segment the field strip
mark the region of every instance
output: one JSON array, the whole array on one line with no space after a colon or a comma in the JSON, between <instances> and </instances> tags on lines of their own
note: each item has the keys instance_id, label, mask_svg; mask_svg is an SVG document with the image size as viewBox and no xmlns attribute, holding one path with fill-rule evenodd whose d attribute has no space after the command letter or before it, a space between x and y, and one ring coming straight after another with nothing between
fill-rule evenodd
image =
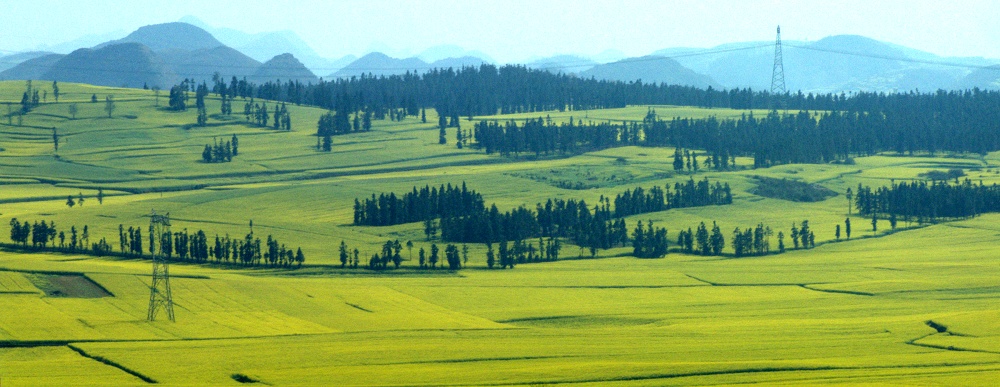
<instances>
[{"instance_id":1,"label":"field strip","mask_svg":"<svg viewBox=\"0 0 1000 387\"><path fill-rule=\"evenodd\" d=\"M862 296L877 296L873 293L857 291L833 289L825 289L812 287L816 285L834 285L837 283L760 283L756 284L752 283L719 283L713 282L696 277L685 273L681 273L686 276L697 281L704 283L711 286L724 287L798 287L807 290L824 293L842 294ZM682 286L673 286L677 288Z\"/></svg>"},{"instance_id":2,"label":"field strip","mask_svg":"<svg viewBox=\"0 0 1000 387\"><path fill-rule=\"evenodd\" d=\"M99 362L118 369L124 372L134 376L147 383L152 384L158 383L157 381L136 371L130 369L118 363L106 358L100 356L96 356L88 354L83 350L71 344L66 346L82 356Z\"/></svg>"},{"instance_id":3,"label":"field strip","mask_svg":"<svg viewBox=\"0 0 1000 387\"><path fill-rule=\"evenodd\" d=\"M839 294L843 294L865 296L875 296L875 294L866 292L845 290L829 289L825 289L810 287L810 284L803 284L799 286L805 289L819 292Z\"/></svg>"},{"instance_id":4,"label":"field strip","mask_svg":"<svg viewBox=\"0 0 1000 387\"><path fill-rule=\"evenodd\" d=\"M61 347L77 344L118 344L141 343L167 343L190 342L250 340L312 337L335 336L346 336L380 334L396 335L402 332L477 332L484 331L488 332L514 330L526 330L531 328L505 326L507 327L481 328L472 327L468 328L423 328L390 330L365 330L310 333L299 333L241 336L217 337L195 337L152 339L92 339L70 340L29 340L25 341L15 340L0 340L0 349L7 348Z\"/></svg>"},{"instance_id":5,"label":"field strip","mask_svg":"<svg viewBox=\"0 0 1000 387\"><path fill-rule=\"evenodd\" d=\"M705 376L739 375L741 374L770 373L816 372L823 371L852 371L915 369L927 369L939 367L952 367L958 365L972 366L977 365L998 365L998 362L975 362L977 363L957 364L952 363L936 364L924 364L877 366L823 366L755 367L723 370L633 375L624 375L615 377L560 380L550 380L517 382L516 385L548 385L569 384L584 384L641 381L661 380ZM481 383L471 385L482 386L506 386L515 385L514 383ZM1000 366L989 369L992 370L1000 370ZM450 386L454 384L442 384L442 386ZM805 380L814 381L813 377Z\"/></svg>"},{"instance_id":6,"label":"field strip","mask_svg":"<svg viewBox=\"0 0 1000 387\"><path fill-rule=\"evenodd\" d=\"M828 283L811 283L807 284L797 283L761 283L757 284L751 283L729 283L731 284L713 282L696 277L685 273L680 273L694 280L708 284L712 286L727 287L803 287L807 285L817 285L830 284ZM812 291L817 289L808 289Z\"/></svg>"}]
</instances>

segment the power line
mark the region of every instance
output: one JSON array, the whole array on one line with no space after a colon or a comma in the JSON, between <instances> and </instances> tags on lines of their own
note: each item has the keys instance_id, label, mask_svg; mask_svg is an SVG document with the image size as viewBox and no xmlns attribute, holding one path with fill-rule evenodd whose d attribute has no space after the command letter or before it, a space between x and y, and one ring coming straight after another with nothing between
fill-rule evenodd
<instances>
[{"instance_id":1,"label":"power line","mask_svg":"<svg viewBox=\"0 0 1000 387\"><path fill-rule=\"evenodd\" d=\"M939 61L923 60L905 57L896 57L883 55L873 54L821 48L789 44L785 44L785 46L801 49L815 51L831 53L843 55L863 57L896 61L904 62L925 64L975 69L1000 70L1000 65L976 65Z\"/></svg>"}]
</instances>

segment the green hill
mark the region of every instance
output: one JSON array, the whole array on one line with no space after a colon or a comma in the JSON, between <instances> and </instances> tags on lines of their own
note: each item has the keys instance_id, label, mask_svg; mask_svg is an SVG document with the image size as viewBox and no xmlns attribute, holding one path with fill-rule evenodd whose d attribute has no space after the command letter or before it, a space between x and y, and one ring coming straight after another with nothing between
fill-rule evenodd
<instances>
[{"instance_id":1,"label":"green hill","mask_svg":"<svg viewBox=\"0 0 1000 387\"><path fill-rule=\"evenodd\" d=\"M170 385L219 385L254 380L273 385L520 385L551 384L694 385L743 383L986 384L999 377L996 280L999 214L925 225L901 221L894 231L883 219L874 233L867 218L851 215L842 192L859 184L879 187L939 170L958 169L988 185L1000 181L1000 155L888 154L854 158L853 164L791 164L753 170L750 157L736 156L736 169L675 172L672 148L624 147L562 157L502 157L455 145L456 129L447 128L447 145L438 144L437 112L427 109L427 119L375 120L371 131L333 137L332 152L317 151L316 124L326 110L288 104L292 131L274 130L245 122L240 98L233 103L236 116L219 115L221 101L213 94L207 98L208 123L197 127L196 110L168 111L165 92L59 83L61 98L55 103L50 81L33 85L49 97L19 120L0 109L0 309L0 376L6 385L130 385L154 382ZM558 261L520 264L513 269L487 269L487 245L470 243L464 270L421 269L418 253L447 243L426 238L422 222L380 227L352 225L355 199L427 186L465 184L503 211L556 199L584 199L591 207L628 189L673 186L706 178L732 186L733 204L675 209L625 217L630 233L640 221L667 228L671 252L661 259L634 259L631 246L599 250L595 256L566 239ZM204 231L214 246L215 236L241 238L249 233L303 249L307 260L302 268L248 268L228 263L172 263L170 270L177 322L146 320L151 268L148 260L116 255L100 257L73 251L34 251L9 245L9 222L54 222L70 244L71 230L87 227L90 244L106 237L113 253L119 251L120 225L147 232L151 210L170 215L173 233ZM716 222L729 242L734 230L770 226L771 254L753 257L713 256L680 253L675 244L679 232ZM342 240L366 262L388 239L414 243L412 252L403 246L401 268L382 271L341 267L337 250ZM616 109L530 113L472 118L503 121L533 118L642 122L648 105ZM837 196L801 202L756 195L757 176L837 191ZM748 111L655 106L660 117L740 117ZM201 162L204 147L239 137L239 154L225 164ZM793 248L788 235L805 219L816 235L814 249ZM0 82L0 103L19 103L26 82ZM855 227L851 239L834 235L847 217ZM111 94L116 102L109 116L104 100ZM779 231L788 251L777 254Z\"/></svg>"}]
</instances>

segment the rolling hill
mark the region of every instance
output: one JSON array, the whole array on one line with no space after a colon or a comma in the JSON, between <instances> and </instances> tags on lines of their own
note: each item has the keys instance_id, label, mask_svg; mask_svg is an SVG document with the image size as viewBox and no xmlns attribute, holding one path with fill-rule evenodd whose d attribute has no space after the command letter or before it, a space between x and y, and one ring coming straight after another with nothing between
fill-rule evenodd
<instances>
[{"instance_id":1,"label":"rolling hill","mask_svg":"<svg viewBox=\"0 0 1000 387\"><path fill-rule=\"evenodd\" d=\"M172 22L141 27L124 38L103 43L94 48L100 48L105 46L123 43L139 43L155 51L171 49L178 49L191 51L216 47L224 45L206 31L191 24L179 22Z\"/></svg>"},{"instance_id":2,"label":"rolling hill","mask_svg":"<svg viewBox=\"0 0 1000 387\"><path fill-rule=\"evenodd\" d=\"M45 56L54 54L56 53L45 51L31 51L29 52L22 52L4 56L0 56L0 72L16 66L26 61Z\"/></svg>"},{"instance_id":3,"label":"rolling hill","mask_svg":"<svg viewBox=\"0 0 1000 387\"><path fill-rule=\"evenodd\" d=\"M147 47L139 43L122 43L110 45L95 49L79 49L55 62L39 79L102 85L140 88L145 85L150 87L157 86L163 87L169 85L176 76L163 64L158 56Z\"/></svg>"},{"instance_id":4,"label":"rolling hill","mask_svg":"<svg viewBox=\"0 0 1000 387\"><path fill-rule=\"evenodd\" d=\"M472 56L465 56L461 57L440 59L429 64L427 67L432 68L444 69L448 68L459 69L465 67L478 67L483 64L490 64L481 58Z\"/></svg>"},{"instance_id":5,"label":"rolling hill","mask_svg":"<svg viewBox=\"0 0 1000 387\"><path fill-rule=\"evenodd\" d=\"M39 57L29 59L19 63L12 67L0 72L0 80L15 80L42 79L43 75L56 63L67 55L57 54L50 54Z\"/></svg>"},{"instance_id":6,"label":"rolling hill","mask_svg":"<svg viewBox=\"0 0 1000 387\"><path fill-rule=\"evenodd\" d=\"M640 80L646 83L659 83L683 85L704 88L708 87L721 88L719 84L709 77L695 72L683 66L673 59L657 56L648 56L637 58L632 58L606 64L600 64L578 74L582 77L616 81L630 82Z\"/></svg>"},{"instance_id":7,"label":"rolling hill","mask_svg":"<svg viewBox=\"0 0 1000 387\"><path fill-rule=\"evenodd\" d=\"M328 78L345 78L367 74L378 76L396 75L415 71L419 72L429 69L429 64L418 58L395 59L379 52L372 52L352 62L343 68L329 75Z\"/></svg>"},{"instance_id":8,"label":"rolling hill","mask_svg":"<svg viewBox=\"0 0 1000 387\"><path fill-rule=\"evenodd\" d=\"M261 65L248 79L258 83L263 83L271 80L292 81L296 81L305 84L318 82L318 78L298 60L291 54L286 53L275 57Z\"/></svg>"},{"instance_id":9,"label":"rolling hill","mask_svg":"<svg viewBox=\"0 0 1000 387\"><path fill-rule=\"evenodd\" d=\"M734 169L677 173L668 162L674 148L628 146L549 158L509 158L438 143L437 112L428 107L428 123L413 115L397 121L375 120L371 131L339 136L331 152L316 152L312 130L275 131L237 118L212 114L206 127L191 127L197 112L166 111L153 91L64 83L62 101L45 103L23 116L24 126L0 122L4 246L0 251L0 359L2 380L12 385L234 385L248 380L270 385L693 385L854 383L861 385L987 385L1000 377L996 357L1000 327L997 321L997 213L936 223L901 222L893 231L881 218L878 230L866 228L868 217L847 214L842 195L817 202L795 202L753 194L756 178L791 179L841 192L863 183L884 185L932 171L960 168L989 185L1000 181L1000 152L975 156L943 153L908 156L894 153L856 157L854 164L790 164L754 169L751 157L737 155ZM629 226L650 222L679 231L705 221L727 230L765 222L777 228L765 242L771 253L757 257L712 259L673 246L665 258L636 259L629 244L599 251L593 259L567 237L559 259L519 264L513 269L487 269L493 248L472 242L461 272L418 265L416 252L446 246L443 240L425 238L423 221L389 226L354 226L350 210L356 198L442 184L467 184L504 211L558 197L585 199L589 204L636 187L672 187L708 177L732 187L736 199L729 205L667 210L625 217ZM147 321L150 257L92 256L76 248L21 249L7 242L9 220L47 222L68 234L88 224L90 241L108 239L117 254L122 227L147 229L150 208L170 213L174 233L206 231L209 239L247 236L251 213L257 238L271 237L304 249L308 259L301 269L253 269L233 263L199 263L175 254L170 270L177 320ZM374 270L340 265L335 253L341 240L365 258L381 250L388 238L414 243L414 250L398 269ZM624 108L544 113L559 124L579 118L640 122L650 107L637 105ZM228 163L202 163L197 160L204 145L239 134L241 154ZM661 117L741 117L743 110L656 106ZM794 248L782 235L805 219L816 235L816 248ZM108 118L100 104L80 103L77 117L67 115L67 107L92 95L118 95L118 112ZM326 113L325 109L288 104L292 120L304 128ZM538 111L476 119L523 120L539 117ZM595 179L606 184L580 190L561 188L557 181L588 184ZM18 95L24 82L2 82L0 95ZM852 238L835 233L847 217L856 225ZM54 158L50 126L65 139ZM219 111L221 100L212 94L206 100L210 112ZM86 204L66 205L67 196L86 198ZM87 287L105 290L97 295L84 294Z\"/></svg>"},{"instance_id":10,"label":"rolling hill","mask_svg":"<svg viewBox=\"0 0 1000 387\"><path fill-rule=\"evenodd\" d=\"M991 89L995 90L1000 89L1000 65L996 65L975 70L959 81L959 85L964 88L972 88Z\"/></svg>"},{"instance_id":11,"label":"rolling hill","mask_svg":"<svg viewBox=\"0 0 1000 387\"><path fill-rule=\"evenodd\" d=\"M598 63L591 59L573 55L557 55L552 57L542 58L526 63L525 66L529 68L546 70L555 73L560 73L573 74L588 70L598 64Z\"/></svg>"},{"instance_id":12,"label":"rolling hill","mask_svg":"<svg viewBox=\"0 0 1000 387\"><path fill-rule=\"evenodd\" d=\"M212 48L207 48L190 51L179 49L165 50L158 53L171 72L180 78L189 78L199 80L210 79L214 73L218 72L228 78L232 76L239 78L252 76L260 67L261 63L232 48L225 46L217 46Z\"/></svg>"}]
</instances>

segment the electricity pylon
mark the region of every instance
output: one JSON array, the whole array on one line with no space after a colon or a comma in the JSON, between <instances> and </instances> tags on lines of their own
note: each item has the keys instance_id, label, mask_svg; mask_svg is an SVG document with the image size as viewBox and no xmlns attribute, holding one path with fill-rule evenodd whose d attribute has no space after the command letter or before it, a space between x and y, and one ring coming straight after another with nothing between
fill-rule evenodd
<instances>
[{"instance_id":1,"label":"electricity pylon","mask_svg":"<svg viewBox=\"0 0 1000 387\"><path fill-rule=\"evenodd\" d=\"M780 30L780 26L778 26L775 47L775 51L771 87L772 109L776 109L781 108L787 110L785 98L787 92L783 67L783 60Z\"/></svg>"},{"instance_id":2,"label":"electricity pylon","mask_svg":"<svg viewBox=\"0 0 1000 387\"><path fill-rule=\"evenodd\" d=\"M163 247L157 248L156 243L163 243L163 235L170 232L169 212L165 215L157 215L154 210L151 215L150 230L150 249L152 253L153 266L152 271L152 283L150 287L150 297L148 311L148 321L155 321L158 310L162 307L166 312L168 317L171 322L175 322L169 277L169 270L167 257L163 253Z\"/></svg>"}]
</instances>

